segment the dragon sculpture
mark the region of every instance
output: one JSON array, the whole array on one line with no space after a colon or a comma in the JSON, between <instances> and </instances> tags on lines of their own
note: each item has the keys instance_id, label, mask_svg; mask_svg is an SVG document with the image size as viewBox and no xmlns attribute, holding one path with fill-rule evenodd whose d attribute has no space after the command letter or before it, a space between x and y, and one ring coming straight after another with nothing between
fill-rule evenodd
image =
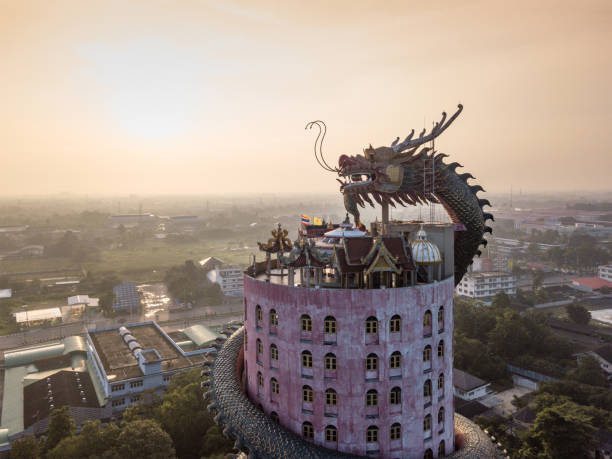
<instances>
[{"instance_id":1,"label":"dragon sculpture","mask_svg":"<svg viewBox=\"0 0 612 459\"><path fill-rule=\"evenodd\" d=\"M337 172L346 210L354 217L356 227L360 225L359 206L364 207L368 204L374 207L375 202L382 206L413 205L420 203L440 203L448 213L453 223L462 224L466 230L456 232L455 249L455 284L460 282L475 254L480 255L478 248L481 244L486 246L487 242L483 237L484 233L493 231L485 223L488 219L493 220L493 215L483 211L483 207L490 204L488 200L477 198L477 192L484 191L481 186L468 184L468 179L475 178L469 173L457 174L456 169L463 166L456 162L445 164L443 160L447 155L436 152L431 146L425 146L446 130L462 111L463 106L458 104L458 109L447 121L447 114L443 113L440 121L436 123L429 133L424 129L416 139L414 129L401 143L399 137L389 146L374 148L370 145L362 155L348 156L343 154L339 159L339 167L333 169L323 160L321 147L325 132L325 125L320 121L309 123L306 127L319 126L319 135L315 143L315 156L322 167L331 172ZM436 184L434 193L427 192L432 181ZM321 160L317 157L316 148L319 141L319 153Z\"/></svg>"}]
</instances>

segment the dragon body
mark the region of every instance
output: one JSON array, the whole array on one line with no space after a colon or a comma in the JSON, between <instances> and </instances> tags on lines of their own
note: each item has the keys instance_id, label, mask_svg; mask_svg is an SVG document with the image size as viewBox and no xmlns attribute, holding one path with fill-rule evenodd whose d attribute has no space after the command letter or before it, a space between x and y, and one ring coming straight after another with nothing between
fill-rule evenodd
<instances>
[{"instance_id":1,"label":"dragon body","mask_svg":"<svg viewBox=\"0 0 612 459\"><path fill-rule=\"evenodd\" d=\"M479 199L477 193L484 190L478 185L469 185L468 180L474 177L469 173L457 174L456 169L463 166L456 162L447 164L443 161L446 155L424 145L431 142L449 126L464 108L460 105L455 114L447 121L445 112L429 134L425 136L425 130L421 132L418 138L413 139L414 130L401 144L397 138L391 145L375 148L371 146L364 150L364 154L352 156L342 155L339 159L339 166L336 170L339 175L340 189L344 196L344 203L347 211L354 217L356 225L360 225L359 206L364 207L368 204L374 207L376 203L382 206L402 206L429 203L440 203L445 209L454 223L458 224L455 243L455 284L459 283L475 255L480 255L479 246L488 242L483 238L484 232L491 232L491 228L486 225L486 219L493 219L492 215L483 211L483 207L491 204L485 199Z\"/></svg>"}]
</instances>

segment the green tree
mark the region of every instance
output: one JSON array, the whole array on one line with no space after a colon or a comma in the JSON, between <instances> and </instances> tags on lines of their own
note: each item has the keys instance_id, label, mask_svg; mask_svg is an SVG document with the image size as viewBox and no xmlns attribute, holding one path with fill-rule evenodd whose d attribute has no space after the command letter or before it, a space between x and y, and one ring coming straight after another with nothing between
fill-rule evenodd
<instances>
[{"instance_id":1,"label":"green tree","mask_svg":"<svg viewBox=\"0 0 612 459\"><path fill-rule=\"evenodd\" d=\"M233 442L223 436L221 431L217 425L212 425L207 430L202 442L202 448L200 454L201 457L209 457L217 455L224 457L227 453L232 451L233 447Z\"/></svg>"},{"instance_id":2,"label":"green tree","mask_svg":"<svg viewBox=\"0 0 612 459\"><path fill-rule=\"evenodd\" d=\"M575 458L588 457L596 444L595 433L595 428L592 423L593 419L588 410L570 401L566 401L543 409L537 414L533 427L525 439L525 445L519 452L519 457Z\"/></svg>"},{"instance_id":3,"label":"green tree","mask_svg":"<svg viewBox=\"0 0 612 459\"><path fill-rule=\"evenodd\" d=\"M171 438L160 426L158 423L152 420L137 420L124 424L118 437L118 446L116 450L119 456L124 459L140 459L144 457L154 459L168 459L176 457Z\"/></svg>"},{"instance_id":4,"label":"green tree","mask_svg":"<svg viewBox=\"0 0 612 459\"><path fill-rule=\"evenodd\" d=\"M586 355L581 357L577 368L574 369L567 373L567 378L585 384L602 387L607 387L607 379L605 374L596 358L590 355Z\"/></svg>"},{"instance_id":5,"label":"green tree","mask_svg":"<svg viewBox=\"0 0 612 459\"><path fill-rule=\"evenodd\" d=\"M512 307L511 306L511 302L509 296L503 291L499 291L494 297L492 301L492 306L496 308L503 309Z\"/></svg>"},{"instance_id":6,"label":"green tree","mask_svg":"<svg viewBox=\"0 0 612 459\"><path fill-rule=\"evenodd\" d=\"M36 459L40 458L42 453L41 448L39 443L34 436L30 435L25 435L11 442L10 459Z\"/></svg>"},{"instance_id":7,"label":"green tree","mask_svg":"<svg viewBox=\"0 0 612 459\"><path fill-rule=\"evenodd\" d=\"M589 323L591 319L591 314L584 306L576 304L572 304L565 307L569 318L575 323L578 324L585 325Z\"/></svg>"},{"instance_id":8,"label":"green tree","mask_svg":"<svg viewBox=\"0 0 612 459\"><path fill-rule=\"evenodd\" d=\"M60 441L73 435L75 431L75 424L72 418L69 410L67 406L63 406L62 408L56 409L51 412L49 425L48 427L45 446L45 450L49 451L55 447Z\"/></svg>"},{"instance_id":9,"label":"green tree","mask_svg":"<svg viewBox=\"0 0 612 459\"><path fill-rule=\"evenodd\" d=\"M101 427L100 421L87 421L83 423L81 431L79 435L73 435L62 440L51 450L47 454L47 459L79 459L87 457L102 457L107 451L112 450L117 447L117 443L120 430L116 424L110 423L105 427Z\"/></svg>"}]
</instances>

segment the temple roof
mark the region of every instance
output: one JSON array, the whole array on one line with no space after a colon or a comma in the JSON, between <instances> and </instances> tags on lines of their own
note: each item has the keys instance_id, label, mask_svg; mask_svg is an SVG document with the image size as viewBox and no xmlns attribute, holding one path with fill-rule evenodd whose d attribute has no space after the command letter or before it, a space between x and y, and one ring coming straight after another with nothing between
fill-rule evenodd
<instances>
[{"instance_id":1,"label":"temple roof","mask_svg":"<svg viewBox=\"0 0 612 459\"><path fill-rule=\"evenodd\" d=\"M365 271L368 274L374 271L393 271L399 274L403 271L411 271L415 269L410 252L406 250L401 237L362 237L360 238L345 238L341 247L335 247L334 252L333 259L339 270L344 273Z\"/></svg>"}]
</instances>

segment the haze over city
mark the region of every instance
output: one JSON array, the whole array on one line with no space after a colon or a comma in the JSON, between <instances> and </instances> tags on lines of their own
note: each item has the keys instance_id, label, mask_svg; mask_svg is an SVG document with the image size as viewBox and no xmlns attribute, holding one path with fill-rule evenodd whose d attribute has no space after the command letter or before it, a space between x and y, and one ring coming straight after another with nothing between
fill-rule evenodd
<instances>
[{"instance_id":1,"label":"haze over city","mask_svg":"<svg viewBox=\"0 0 612 459\"><path fill-rule=\"evenodd\" d=\"M327 161L336 165L339 154L358 154L369 144L381 146L438 121L442 110L452 114L459 102L466 107L460 118L435 145L461 163L490 191L594 190L608 189L612 160L610 135L612 62L610 55L612 4L607 1L572 2L566 1L517 2L457 1L442 5L418 2L291 2L287 3L204 1L112 1L4 2L0 6L0 150L2 158L1 195L128 193L169 194L292 190L334 192L338 185L331 174L322 173L311 155L315 132L303 130L308 120L323 119L329 127L324 150Z\"/></svg>"}]
</instances>

